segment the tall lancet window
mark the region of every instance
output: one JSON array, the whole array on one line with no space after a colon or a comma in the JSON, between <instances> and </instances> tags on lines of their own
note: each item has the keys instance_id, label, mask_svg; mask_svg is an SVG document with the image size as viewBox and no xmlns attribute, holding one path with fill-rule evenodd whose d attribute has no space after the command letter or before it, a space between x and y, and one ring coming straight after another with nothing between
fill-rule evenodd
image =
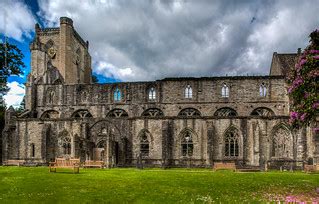
<instances>
[{"instance_id":1,"label":"tall lancet window","mask_svg":"<svg viewBox=\"0 0 319 204\"><path fill-rule=\"evenodd\" d=\"M229 88L225 82L222 87L221 93L222 95L222 97L227 98L229 97Z\"/></svg>"},{"instance_id":2,"label":"tall lancet window","mask_svg":"<svg viewBox=\"0 0 319 204\"><path fill-rule=\"evenodd\" d=\"M155 88L152 87L149 91L149 100L155 100L156 98L156 92Z\"/></svg>"},{"instance_id":3,"label":"tall lancet window","mask_svg":"<svg viewBox=\"0 0 319 204\"><path fill-rule=\"evenodd\" d=\"M189 85L187 85L185 89L185 98L187 98L191 99L192 97L192 87Z\"/></svg>"},{"instance_id":4,"label":"tall lancet window","mask_svg":"<svg viewBox=\"0 0 319 204\"><path fill-rule=\"evenodd\" d=\"M266 83L262 83L260 86L259 91L259 95L262 97L266 97L267 93L267 88L265 84Z\"/></svg>"},{"instance_id":5,"label":"tall lancet window","mask_svg":"<svg viewBox=\"0 0 319 204\"><path fill-rule=\"evenodd\" d=\"M121 92L119 88L117 87L114 91L114 101L121 101Z\"/></svg>"}]
</instances>

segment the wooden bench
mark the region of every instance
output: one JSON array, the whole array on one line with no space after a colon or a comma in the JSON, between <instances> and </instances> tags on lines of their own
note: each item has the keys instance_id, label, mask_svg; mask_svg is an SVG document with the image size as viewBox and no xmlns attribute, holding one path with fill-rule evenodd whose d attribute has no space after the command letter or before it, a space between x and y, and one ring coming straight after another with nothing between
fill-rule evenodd
<instances>
[{"instance_id":1,"label":"wooden bench","mask_svg":"<svg viewBox=\"0 0 319 204\"><path fill-rule=\"evenodd\" d=\"M7 160L2 163L6 166L20 166L24 164L25 162L25 160Z\"/></svg>"},{"instance_id":2,"label":"wooden bench","mask_svg":"<svg viewBox=\"0 0 319 204\"><path fill-rule=\"evenodd\" d=\"M49 165L49 171L52 172L56 172L56 169L59 168L69 168L73 169L74 174L75 173L79 173L80 161L80 159L69 159L61 158L57 158L56 157L55 162L50 162Z\"/></svg>"},{"instance_id":3,"label":"wooden bench","mask_svg":"<svg viewBox=\"0 0 319 204\"><path fill-rule=\"evenodd\" d=\"M98 167L103 168L105 165L104 161L94 161L88 160L84 162L83 166L84 168L89 167Z\"/></svg>"},{"instance_id":4,"label":"wooden bench","mask_svg":"<svg viewBox=\"0 0 319 204\"><path fill-rule=\"evenodd\" d=\"M319 165L304 165L304 170L306 173L313 172L319 172Z\"/></svg>"},{"instance_id":5,"label":"wooden bench","mask_svg":"<svg viewBox=\"0 0 319 204\"><path fill-rule=\"evenodd\" d=\"M236 166L234 162L229 162L225 163L221 162L215 162L213 168L214 171L219 170L231 170L236 171Z\"/></svg>"}]
</instances>

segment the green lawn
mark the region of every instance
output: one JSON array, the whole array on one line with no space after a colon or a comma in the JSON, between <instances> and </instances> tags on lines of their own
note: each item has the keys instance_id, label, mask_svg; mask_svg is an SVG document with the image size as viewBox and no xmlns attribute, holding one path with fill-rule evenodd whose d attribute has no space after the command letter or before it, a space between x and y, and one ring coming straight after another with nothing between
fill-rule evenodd
<instances>
[{"instance_id":1,"label":"green lawn","mask_svg":"<svg viewBox=\"0 0 319 204\"><path fill-rule=\"evenodd\" d=\"M246 173L235 173L227 171L221 171L215 172L205 169L171 169L167 170L155 169L142 170L132 169L81 169L79 174L73 174L71 170L64 170L58 169L58 173L49 173L48 168L42 167L0 167L0 203L15 202L26 202L69 203L73 202L88 203L185 203L239 202L268 201L276 197L292 195L304 199L312 200L315 197L319 197L315 189L319 187L319 174L307 174L299 172L292 173L288 172Z\"/></svg>"}]
</instances>

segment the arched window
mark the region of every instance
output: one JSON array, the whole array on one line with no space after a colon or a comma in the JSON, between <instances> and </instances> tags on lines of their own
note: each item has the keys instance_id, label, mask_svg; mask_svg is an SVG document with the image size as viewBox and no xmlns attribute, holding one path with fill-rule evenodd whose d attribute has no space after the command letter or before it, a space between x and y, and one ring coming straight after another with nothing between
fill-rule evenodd
<instances>
[{"instance_id":1,"label":"arched window","mask_svg":"<svg viewBox=\"0 0 319 204\"><path fill-rule=\"evenodd\" d=\"M149 142L148 137L146 133L146 131L143 131L140 135L140 152L142 157L148 157L149 155Z\"/></svg>"},{"instance_id":2,"label":"arched window","mask_svg":"<svg viewBox=\"0 0 319 204\"><path fill-rule=\"evenodd\" d=\"M232 158L236 157L235 158L239 156L239 139L238 132L234 129L229 129L225 134L225 157Z\"/></svg>"},{"instance_id":3,"label":"arched window","mask_svg":"<svg viewBox=\"0 0 319 204\"><path fill-rule=\"evenodd\" d=\"M252 116L256 116L267 117L275 115L273 111L271 109L262 107L261 107L254 109L251 113Z\"/></svg>"},{"instance_id":4,"label":"arched window","mask_svg":"<svg viewBox=\"0 0 319 204\"><path fill-rule=\"evenodd\" d=\"M273 134L273 141L272 156L276 158L285 158L292 159L293 157L293 140L292 136L286 127L277 127Z\"/></svg>"},{"instance_id":5,"label":"arched window","mask_svg":"<svg viewBox=\"0 0 319 204\"><path fill-rule=\"evenodd\" d=\"M119 102L117 101L121 101L121 92L119 88L117 86L116 89L114 91L114 101Z\"/></svg>"},{"instance_id":6,"label":"arched window","mask_svg":"<svg viewBox=\"0 0 319 204\"><path fill-rule=\"evenodd\" d=\"M62 145L63 149L63 153L66 155L70 155L71 153L71 138L69 137L64 137L63 139L63 143Z\"/></svg>"},{"instance_id":7,"label":"arched window","mask_svg":"<svg viewBox=\"0 0 319 204\"><path fill-rule=\"evenodd\" d=\"M197 109L191 108L185 108L187 109L183 109L179 112L178 116L183 117L196 117L201 116L200 110L199 112Z\"/></svg>"},{"instance_id":8,"label":"arched window","mask_svg":"<svg viewBox=\"0 0 319 204\"><path fill-rule=\"evenodd\" d=\"M182 137L181 144L182 156L192 156L193 154L193 140L192 135L190 131L185 131Z\"/></svg>"},{"instance_id":9,"label":"arched window","mask_svg":"<svg viewBox=\"0 0 319 204\"><path fill-rule=\"evenodd\" d=\"M149 89L149 95L148 93L149 99L150 100L156 100L156 92L155 87L154 89L153 87Z\"/></svg>"},{"instance_id":10,"label":"arched window","mask_svg":"<svg viewBox=\"0 0 319 204\"><path fill-rule=\"evenodd\" d=\"M235 110L231 108L225 107L226 108L221 108L217 110L214 114L214 116L225 117L233 116L237 116L238 115L236 111Z\"/></svg>"},{"instance_id":11,"label":"arched window","mask_svg":"<svg viewBox=\"0 0 319 204\"><path fill-rule=\"evenodd\" d=\"M229 97L229 88L225 82L222 87L221 92L222 97L226 98Z\"/></svg>"},{"instance_id":12,"label":"arched window","mask_svg":"<svg viewBox=\"0 0 319 204\"><path fill-rule=\"evenodd\" d=\"M79 110L75 112L74 112L72 116L74 118L90 118L92 117L91 113L87 110Z\"/></svg>"},{"instance_id":13,"label":"arched window","mask_svg":"<svg viewBox=\"0 0 319 204\"><path fill-rule=\"evenodd\" d=\"M163 111L157 108L151 108L146 110L142 113L143 118L144 117L160 117L164 116L163 112L161 112Z\"/></svg>"},{"instance_id":14,"label":"arched window","mask_svg":"<svg viewBox=\"0 0 319 204\"><path fill-rule=\"evenodd\" d=\"M107 117L115 118L128 117L128 114L125 110L121 109L114 109L110 111L107 115Z\"/></svg>"},{"instance_id":15,"label":"arched window","mask_svg":"<svg viewBox=\"0 0 319 204\"><path fill-rule=\"evenodd\" d=\"M191 99L192 97L192 89L190 85L187 85L185 89L185 98Z\"/></svg>"},{"instance_id":16,"label":"arched window","mask_svg":"<svg viewBox=\"0 0 319 204\"><path fill-rule=\"evenodd\" d=\"M266 97L267 93L267 88L265 84L266 83L262 83L259 88L259 96L262 97Z\"/></svg>"},{"instance_id":17,"label":"arched window","mask_svg":"<svg viewBox=\"0 0 319 204\"><path fill-rule=\"evenodd\" d=\"M54 110L47 110L49 111L45 111L41 116L42 119L54 119L59 118L59 112L58 112Z\"/></svg>"}]
</instances>

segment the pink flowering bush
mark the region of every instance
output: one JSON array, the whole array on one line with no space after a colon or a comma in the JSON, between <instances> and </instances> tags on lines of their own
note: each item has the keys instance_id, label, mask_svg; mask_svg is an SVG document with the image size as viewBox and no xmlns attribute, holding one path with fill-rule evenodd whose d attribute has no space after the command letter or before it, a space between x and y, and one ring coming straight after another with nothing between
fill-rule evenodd
<instances>
[{"instance_id":1,"label":"pink flowering bush","mask_svg":"<svg viewBox=\"0 0 319 204\"><path fill-rule=\"evenodd\" d=\"M289 97L290 95L291 105L290 122L292 126L297 128L302 126L306 126L315 120L316 116L319 116L319 30L314 30L310 35L310 44L304 51L300 57L294 69L290 71L287 79L289 84L288 91Z\"/></svg>"}]
</instances>

